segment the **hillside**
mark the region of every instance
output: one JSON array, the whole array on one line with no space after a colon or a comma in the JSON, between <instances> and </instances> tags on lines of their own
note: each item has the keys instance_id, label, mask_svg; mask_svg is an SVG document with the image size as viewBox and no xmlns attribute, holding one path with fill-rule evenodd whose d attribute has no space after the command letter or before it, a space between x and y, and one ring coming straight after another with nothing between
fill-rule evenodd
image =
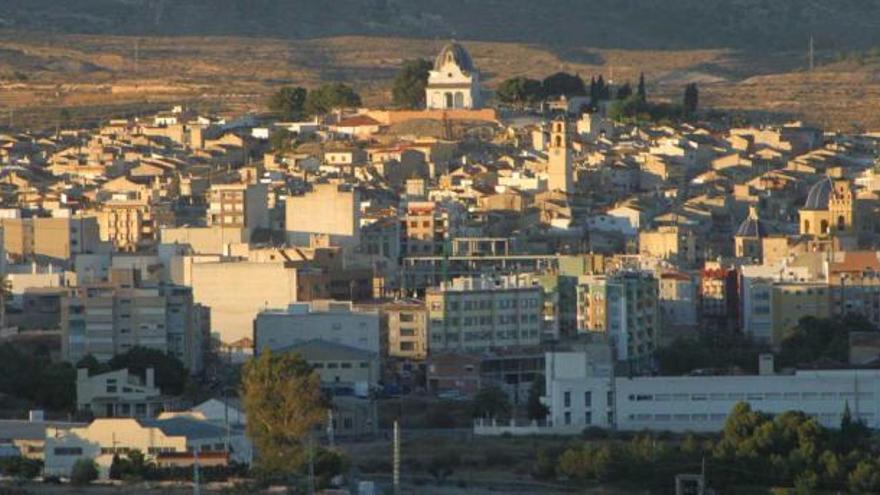
<instances>
[{"instance_id":1,"label":"hillside","mask_svg":"<svg viewBox=\"0 0 880 495\"><path fill-rule=\"evenodd\" d=\"M173 103L188 103L212 111L261 110L268 94L286 83L313 87L325 81L344 81L355 86L370 106L388 105L391 80L406 58L433 57L445 41L416 38L348 36L306 39L227 37L145 37L55 34L0 30L0 123L11 121L19 126L63 124L62 115L77 122L152 110ZM536 43L465 41L490 90L505 78L518 75L540 78L559 70L579 73L586 78L601 73L617 82L636 80L640 71L645 73L652 98L679 100L685 83L699 82L702 104L757 115L777 112L835 128L880 128L880 68L880 59L871 57L843 62L833 62L833 53L819 52L820 66L812 74L805 72L806 60L801 52L760 52L724 49L674 50L607 49L587 46L551 47Z\"/></svg>"},{"instance_id":2,"label":"hillside","mask_svg":"<svg viewBox=\"0 0 880 495\"><path fill-rule=\"evenodd\" d=\"M37 0L4 0L0 18L0 27L50 32L152 36L248 36L301 39L357 35L463 39L487 41L510 41L545 45L664 50L723 48L774 50L805 49L809 36L814 34L818 46L829 51L880 46L880 2L873 0L541 0L279 0Z\"/></svg>"}]
</instances>

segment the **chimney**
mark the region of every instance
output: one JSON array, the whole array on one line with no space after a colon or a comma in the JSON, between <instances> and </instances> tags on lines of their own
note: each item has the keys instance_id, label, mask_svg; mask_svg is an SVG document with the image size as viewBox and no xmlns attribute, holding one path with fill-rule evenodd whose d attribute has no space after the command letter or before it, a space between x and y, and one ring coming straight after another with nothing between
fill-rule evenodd
<instances>
[{"instance_id":1,"label":"chimney","mask_svg":"<svg viewBox=\"0 0 880 495\"><path fill-rule=\"evenodd\" d=\"M151 388L155 386L155 375L154 370L152 367L146 369L145 386Z\"/></svg>"},{"instance_id":2,"label":"chimney","mask_svg":"<svg viewBox=\"0 0 880 495\"><path fill-rule=\"evenodd\" d=\"M759 375L764 376L770 376L775 374L774 355L771 353L763 353L759 355Z\"/></svg>"}]
</instances>

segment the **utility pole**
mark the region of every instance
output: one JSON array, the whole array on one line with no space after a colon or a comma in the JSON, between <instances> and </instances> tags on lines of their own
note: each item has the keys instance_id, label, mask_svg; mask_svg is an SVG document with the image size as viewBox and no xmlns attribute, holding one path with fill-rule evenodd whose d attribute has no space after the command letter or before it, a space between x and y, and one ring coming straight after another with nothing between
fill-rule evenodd
<instances>
[{"instance_id":1,"label":"utility pole","mask_svg":"<svg viewBox=\"0 0 880 495\"><path fill-rule=\"evenodd\" d=\"M813 73L814 67L814 38L812 34L810 35L809 44L809 71Z\"/></svg>"},{"instance_id":2,"label":"utility pole","mask_svg":"<svg viewBox=\"0 0 880 495\"><path fill-rule=\"evenodd\" d=\"M400 430L398 421L396 419L393 424L393 491L394 495L400 495Z\"/></svg>"},{"instance_id":3,"label":"utility pole","mask_svg":"<svg viewBox=\"0 0 880 495\"><path fill-rule=\"evenodd\" d=\"M309 447L308 482L308 493L311 495L315 494L316 489L315 485L314 462L314 448L313 435L310 430L309 437Z\"/></svg>"},{"instance_id":4,"label":"utility pole","mask_svg":"<svg viewBox=\"0 0 880 495\"><path fill-rule=\"evenodd\" d=\"M198 448L194 448L193 452L194 454L194 471L193 475L194 479L193 494L196 495L200 495L200 472L198 454Z\"/></svg>"}]
</instances>

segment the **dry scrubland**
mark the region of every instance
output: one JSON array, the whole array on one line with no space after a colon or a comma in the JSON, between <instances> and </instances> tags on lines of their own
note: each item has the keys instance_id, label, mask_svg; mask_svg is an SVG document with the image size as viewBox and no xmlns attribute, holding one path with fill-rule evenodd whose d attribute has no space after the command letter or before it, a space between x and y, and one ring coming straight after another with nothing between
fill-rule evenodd
<instances>
[{"instance_id":1,"label":"dry scrubland","mask_svg":"<svg viewBox=\"0 0 880 495\"><path fill-rule=\"evenodd\" d=\"M41 34L0 31L0 123L8 123L11 108L15 124L23 126L64 124L67 120L82 121L151 110L175 101L196 104L208 110L238 111L261 108L267 94L282 84L316 85L326 81L344 81L355 85L369 105L387 104L389 83L404 59L433 56L445 40L362 37L340 37L303 40L214 37L142 37ZM660 51L598 49L514 43L464 41L484 75L485 85L492 88L505 78L521 75L539 78L559 70L579 73L586 78L602 73L618 82L637 79L640 70L646 73L653 96L677 100L685 83L694 81L700 83L702 105L760 114L765 112L790 115L835 128L880 128L880 61L824 63L813 73L804 72L804 53L747 53L724 50Z\"/></svg>"}]
</instances>

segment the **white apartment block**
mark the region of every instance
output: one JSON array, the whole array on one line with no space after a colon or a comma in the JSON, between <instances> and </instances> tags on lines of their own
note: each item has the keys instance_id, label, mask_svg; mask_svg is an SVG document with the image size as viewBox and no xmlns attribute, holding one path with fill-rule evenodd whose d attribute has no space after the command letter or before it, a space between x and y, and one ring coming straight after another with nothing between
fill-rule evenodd
<instances>
[{"instance_id":1,"label":"white apartment block","mask_svg":"<svg viewBox=\"0 0 880 495\"><path fill-rule=\"evenodd\" d=\"M260 312L254 322L254 346L257 353L267 348L274 351L305 343L314 340L322 340L374 353L377 356L380 352L380 319L378 311L354 309L350 302L324 301L313 301L309 303L291 303L286 310L271 309Z\"/></svg>"},{"instance_id":2,"label":"white apartment block","mask_svg":"<svg viewBox=\"0 0 880 495\"><path fill-rule=\"evenodd\" d=\"M455 351L474 352L484 352L494 348L505 348L536 345L540 343L543 321L542 288L538 285L528 284L516 277L494 279L488 278L457 278L438 287L428 289L426 296L428 311L429 340L428 347L431 352Z\"/></svg>"}]
</instances>

